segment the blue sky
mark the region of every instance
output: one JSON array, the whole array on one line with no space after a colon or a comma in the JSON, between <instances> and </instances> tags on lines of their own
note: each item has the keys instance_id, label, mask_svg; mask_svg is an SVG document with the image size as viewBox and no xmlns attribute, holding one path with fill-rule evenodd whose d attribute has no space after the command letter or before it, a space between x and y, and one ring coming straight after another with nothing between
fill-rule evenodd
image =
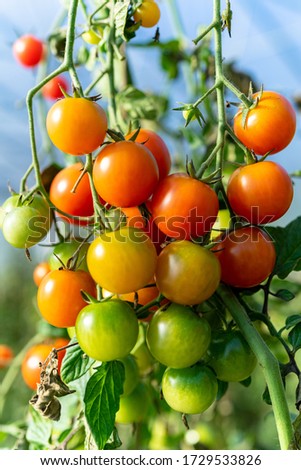
<instances>
[{"instance_id":1,"label":"blue sky","mask_svg":"<svg viewBox=\"0 0 301 470\"><path fill-rule=\"evenodd\" d=\"M232 38L225 34L223 48L224 55L227 60L234 59L240 69L250 72L266 89L275 89L290 98L301 93L301 41L300 36L301 14L301 0L291 0L287 2L280 0L232 0L233 19ZM62 5L62 0L11 0L7 2L0 0L0 7L0 128L0 203L6 196L4 192L8 179L16 188L23 173L30 161L30 152L27 123L27 115L23 101L27 91L35 83L35 72L21 67L14 60L11 53L11 45L18 33L31 32L42 38L47 35ZM209 24L212 17L212 1L204 0L177 0L180 16L188 43L192 45L191 41L197 34L198 27ZM169 86L154 63L150 61L148 56L135 49L131 57L135 67L135 74L146 89L151 88L159 91ZM301 168L301 138L299 113L296 137L289 147L273 158L291 171ZM168 0L158 0L162 13L160 23L161 39L172 38L175 33L169 14ZM297 180L295 187L295 196L292 208L288 217L301 212L301 187ZM181 82L176 91L175 101L186 101ZM151 38L154 33L142 28L139 34L141 39Z\"/></svg>"}]
</instances>

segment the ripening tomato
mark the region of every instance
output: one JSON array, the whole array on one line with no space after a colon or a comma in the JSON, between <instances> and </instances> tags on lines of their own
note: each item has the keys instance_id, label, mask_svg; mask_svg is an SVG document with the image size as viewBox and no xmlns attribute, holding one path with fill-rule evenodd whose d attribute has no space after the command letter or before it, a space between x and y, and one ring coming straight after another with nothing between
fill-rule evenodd
<instances>
[{"instance_id":1,"label":"ripening tomato","mask_svg":"<svg viewBox=\"0 0 301 470\"><path fill-rule=\"evenodd\" d=\"M240 331L233 330L231 331L219 331L214 333L208 353L209 359L209 364L215 372L218 379L222 381L240 382L246 379L251 375L255 368L257 363L256 357L248 344L240 332Z\"/></svg>"},{"instance_id":2,"label":"ripening tomato","mask_svg":"<svg viewBox=\"0 0 301 470\"><path fill-rule=\"evenodd\" d=\"M16 60L22 65L26 67L33 67L37 65L43 58L44 50L44 46L42 41L34 36L30 34L25 34L16 40L13 45L13 54Z\"/></svg>"},{"instance_id":3,"label":"ripening tomato","mask_svg":"<svg viewBox=\"0 0 301 470\"><path fill-rule=\"evenodd\" d=\"M113 232L106 232L101 235L92 242L88 250L87 257L87 263L89 271L92 277L100 286L109 291L118 294L125 294L130 292L134 292L144 287L154 275L157 259L157 255L154 246L148 236L140 230L129 227L123 227Z\"/></svg>"},{"instance_id":4,"label":"ripening tomato","mask_svg":"<svg viewBox=\"0 0 301 470\"><path fill-rule=\"evenodd\" d=\"M90 275L86 272L81 270L73 271L66 269L53 270L45 276L38 289L37 296L38 307L43 318L52 325L57 327L66 328L74 325L79 312L87 305L81 294L81 291L87 292L90 296L96 297L96 286Z\"/></svg>"},{"instance_id":5,"label":"ripening tomato","mask_svg":"<svg viewBox=\"0 0 301 470\"><path fill-rule=\"evenodd\" d=\"M62 169L56 176L55 176L51 184L49 194L50 199L56 208L73 216L88 217L92 217L94 213L93 201L89 178L87 172L83 175L74 192L71 191L80 177L83 170L83 165L79 162ZM60 217L66 220L70 223L82 225L88 224L90 220L82 220L70 217L70 218L59 213L58 214Z\"/></svg>"},{"instance_id":6,"label":"ripening tomato","mask_svg":"<svg viewBox=\"0 0 301 470\"><path fill-rule=\"evenodd\" d=\"M208 299L214 293L218 286L220 281L221 270L219 262L212 252L205 248L192 242L182 240L173 242L168 245L163 249L158 258L155 276L157 286L159 290L166 298L175 303L183 305L193 305L198 304Z\"/></svg>"},{"instance_id":7,"label":"ripening tomato","mask_svg":"<svg viewBox=\"0 0 301 470\"><path fill-rule=\"evenodd\" d=\"M66 92L68 92L69 86L68 87L68 82L66 80L63 76L56 76L49 81L42 87L41 92L44 98L48 99L49 100L56 100L64 97L64 95L62 91L62 89Z\"/></svg>"},{"instance_id":8,"label":"ripening tomato","mask_svg":"<svg viewBox=\"0 0 301 470\"><path fill-rule=\"evenodd\" d=\"M97 191L101 198L111 205L119 207L128 207L137 206L146 201L152 194L158 182L159 176L158 166L153 155L146 147L139 143L128 141L119 141L105 146L98 155L94 163L93 170L93 180Z\"/></svg>"},{"instance_id":9,"label":"ripening tomato","mask_svg":"<svg viewBox=\"0 0 301 470\"><path fill-rule=\"evenodd\" d=\"M218 198L214 190L206 184L183 173L175 173L164 178L158 185L151 202L152 217L159 228L162 232L171 237L177 239L189 239L193 237L199 237L210 231L217 217L219 207Z\"/></svg>"},{"instance_id":10,"label":"ripening tomato","mask_svg":"<svg viewBox=\"0 0 301 470\"><path fill-rule=\"evenodd\" d=\"M54 103L48 112L46 122L47 131L50 138L54 145L61 151L75 156L79 156L90 153L97 149L103 143L107 129L107 120L105 112L101 106L87 98L83 98L67 97Z\"/></svg>"},{"instance_id":11,"label":"ripening tomato","mask_svg":"<svg viewBox=\"0 0 301 470\"><path fill-rule=\"evenodd\" d=\"M267 161L263 161L257 163L237 168L229 179L227 190L227 194L231 207L237 215L244 218L249 222L257 225L270 223L278 219L284 215L290 207L293 197L293 185L290 177L284 168L275 162Z\"/></svg>"},{"instance_id":12,"label":"ripening tomato","mask_svg":"<svg viewBox=\"0 0 301 470\"><path fill-rule=\"evenodd\" d=\"M160 180L166 177L169 173L171 166L171 157L167 146L162 138L156 133L148 129L141 128L135 140L137 142L142 144L149 149L155 158L159 169L159 178ZM126 136L126 140L130 139L134 135L136 131L134 131Z\"/></svg>"},{"instance_id":13,"label":"ripening tomato","mask_svg":"<svg viewBox=\"0 0 301 470\"><path fill-rule=\"evenodd\" d=\"M173 409L182 413L193 414L198 414L203 412L208 409L217 397L218 385L216 377L210 368L196 364L190 367L179 369L167 368L163 374L162 383L162 390L163 396L169 406Z\"/></svg>"},{"instance_id":14,"label":"ripening tomato","mask_svg":"<svg viewBox=\"0 0 301 470\"><path fill-rule=\"evenodd\" d=\"M138 321L134 309L127 303L119 299L111 299L96 303L91 303L81 310L77 318L75 327L77 340L82 350L90 357L96 360L104 362L123 358L129 354L133 348L137 340L138 334Z\"/></svg>"},{"instance_id":15,"label":"ripening tomato","mask_svg":"<svg viewBox=\"0 0 301 470\"><path fill-rule=\"evenodd\" d=\"M69 343L69 340L65 338L59 338L55 339L51 339L47 340L43 343L37 344L31 347L30 348L23 359L21 367L21 372L23 379L28 387L33 390L37 390L37 384L40 383L40 370L41 372L40 364L43 364L51 352L53 348L57 349L61 348L65 346ZM66 350L58 352L58 372L60 372L61 364L65 354Z\"/></svg>"},{"instance_id":16,"label":"ripening tomato","mask_svg":"<svg viewBox=\"0 0 301 470\"><path fill-rule=\"evenodd\" d=\"M267 153L274 154L284 149L290 143L294 136L296 129L296 114L290 102L282 95L273 91L264 91L258 103L254 108L250 109L245 120L243 114L243 108L242 107L234 117L234 133L242 143L256 154L263 155ZM253 95L253 100L260 96L260 92Z\"/></svg>"},{"instance_id":17,"label":"ripening tomato","mask_svg":"<svg viewBox=\"0 0 301 470\"><path fill-rule=\"evenodd\" d=\"M135 22L141 22L141 27L149 28L155 26L158 22L161 16L160 9L158 5L155 1L151 0L143 0L142 4L135 11L133 15Z\"/></svg>"},{"instance_id":18,"label":"ripening tomato","mask_svg":"<svg viewBox=\"0 0 301 470\"><path fill-rule=\"evenodd\" d=\"M0 369L8 367L12 361L12 360L14 356L13 350L7 345L5 344L0 344Z\"/></svg>"},{"instance_id":19,"label":"ripening tomato","mask_svg":"<svg viewBox=\"0 0 301 470\"><path fill-rule=\"evenodd\" d=\"M138 423L142 422L146 418L151 402L151 398L149 389L147 385L143 382L139 382L131 393L125 396L121 396L120 399L119 409L116 414L116 423L121 424L125 424Z\"/></svg>"},{"instance_id":20,"label":"ripening tomato","mask_svg":"<svg viewBox=\"0 0 301 470\"><path fill-rule=\"evenodd\" d=\"M131 207L127 208L121 208L122 212L126 215L126 225L130 227L134 227L144 231L150 238L154 245L158 255L162 250L162 245L167 241L167 235L162 232L158 227L151 215L147 218L142 215L138 207ZM151 201L147 201L146 206L148 211L151 213Z\"/></svg>"},{"instance_id":21,"label":"ripening tomato","mask_svg":"<svg viewBox=\"0 0 301 470\"><path fill-rule=\"evenodd\" d=\"M50 271L51 270L48 262L46 261L42 262L41 262L35 266L33 273L33 279L36 286L39 286L42 280Z\"/></svg>"},{"instance_id":22,"label":"ripening tomato","mask_svg":"<svg viewBox=\"0 0 301 470\"><path fill-rule=\"evenodd\" d=\"M236 229L223 238L214 248L215 254L219 261L221 266L221 280L225 283L234 287L243 288L249 288L257 285L264 281L272 272L276 261L276 255L274 245L271 239L264 231L257 227L251 226Z\"/></svg>"},{"instance_id":23,"label":"ripening tomato","mask_svg":"<svg viewBox=\"0 0 301 470\"><path fill-rule=\"evenodd\" d=\"M175 304L171 304L166 310L160 310L155 313L148 326L147 333L147 344L151 353L160 363L173 368L180 368L189 367L197 362L203 357L207 350L211 339L211 329L209 324L206 319L202 318L189 307Z\"/></svg>"},{"instance_id":24,"label":"ripening tomato","mask_svg":"<svg viewBox=\"0 0 301 470\"><path fill-rule=\"evenodd\" d=\"M103 36L103 30L102 26L98 25L92 27L86 31L84 31L81 35L82 39L87 43L92 45L96 45L99 43Z\"/></svg>"}]
</instances>

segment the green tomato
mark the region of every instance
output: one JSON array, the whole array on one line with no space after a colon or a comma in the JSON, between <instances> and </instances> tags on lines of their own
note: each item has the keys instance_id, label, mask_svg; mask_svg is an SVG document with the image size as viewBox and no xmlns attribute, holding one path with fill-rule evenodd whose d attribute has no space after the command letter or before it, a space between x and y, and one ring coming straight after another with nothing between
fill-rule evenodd
<instances>
[{"instance_id":1,"label":"green tomato","mask_svg":"<svg viewBox=\"0 0 301 470\"><path fill-rule=\"evenodd\" d=\"M120 402L119 409L116 415L116 423L122 424L126 424L142 422L145 418L148 412L149 407L151 402L150 397L150 393L147 385L140 381L136 386L134 390L128 395L120 397Z\"/></svg>"},{"instance_id":2,"label":"green tomato","mask_svg":"<svg viewBox=\"0 0 301 470\"><path fill-rule=\"evenodd\" d=\"M7 213L4 219L2 228L4 237L8 243L17 248L29 248L40 242L47 234L47 228L45 228L45 219L35 208L28 206L19 206Z\"/></svg>"},{"instance_id":3,"label":"green tomato","mask_svg":"<svg viewBox=\"0 0 301 470\"><path fill-rule=\"evenodd\" d=\"M7 213L9 213L9 212L17 207L20 200L20 195L16 194L15 194L4 201L4 202L0 208L0 228L2 229L4 219Z\"/></svg>"},{"instance_id":4,"label":"green tomato","mask_svg":"<svg viewBox=\"0 0 301 470\"><path fill-rule=\"evenodd\" d=\"M118 299L111 299L111 300L90 304L82 309L77 318L75 327L77 340L83 351L90 357L103 362L117 359L121 359L128 355L134 346L138 336L138 321L135 312L128 303Z\"/></svg>"},{"instance_id":5,"label":"green tomato","mask_svg":"<svg viewBox=\"0 0 301 470\"><path fill-rule=\"evenodd\" d=\"M217 396L218 386L217 380L212 370L205 366L196 363L194 366L186 368L180 369L167 368L163 374L162 383L162 392L165 400L171 408L182 413L193 414L198 414L204 412L213 403Z\"/></svg>"},{"instance_id":6,"label":"green tomato","mask_svg":"<svg viewBox=\"0 0 301 470\"><path fill-rule=\"evenodd\" d=\"M176 304L172 304L165 310L160 310L155 313L148 327L146 339L150 352L160 363L172 368L182 368L191 366L201 359L207 351L211 338L211 329L209 323L205 319L200 317L189 307Z\"/></svg>"},{"instance_id":7,"label":"green tomato","mask_svg":"<svg viewBox=\"0 0 301 470\"><path fill-rule=\"evenodd\" d=\"M255 369L257 362L255 355L242 335L239 331L221 331L216 333L215 333L208 351L209 360L209 364L214 370L218 379L227 382L239 382L248 378Z\"/></svg>"},{"instance_id":8,"label":"green tomato","mask_svg":"<svg viewBox=\"0 0 301 470\"><path fill-rule=\"evenodd\" d=\"M152 370L154 366L155 360L151 354L145 342L140 343L135 346L131 353L133 354L136 360L138 367L140 375L144 376L145 375L149 374Z\"/></svg>"},{"instance_id":9,"label":"green tomato","mask_svg":"<svg viewBox=\"0 0 301 470\"><path fill-rule=\"evenodd\" d=\"M96 45L99 43L103 36L103 28L100 26L94 26L94 27L82 33L82 39L87 43L92 45Z\"/></svg>"},{"instance_id":10,"label":"green tomato","mask_svg":"<svg viewBox=\"0 0 301 470\"><path fill-rule=\"evenodd\" d=\"M40 194L35 194L33 198L28 204L29 207L33 207L35 209L40 213L44 220L44 226L49 232L52 222L53 219L49 204L48 203L43 196L39 195Z\"/></svg>"},{"instance_id":11,"label":"green tomato","mask_svg":"<svg viewBox=\"0 0 301 470\"><path fill-rule=\"evenodd\" d=\"M68 260L72 258L79 247L81 241L75 239L68 241L62 242L55 246L54 250L50 255L48 260L51 270L55 270L58 269L63 265L67 266ZM86 254L90 245L90 244L85 242L82 245L78 253L77 269L88 271L86 260Z\"/></svg>"},{"instance_id":12,"label":"green tomato","mask_svg":"<svg viewBox=\"0 0 301 470\"><path fill-rule=\"evenodd\" d=\"M138 383L139 379L139 370L135 357L131 354L119 360L123 363L125 370L125 380L123 386L123 396L129 395L134 389Z\"/></svg>"},{"instance_id":13,"label":"green tomato","mask_svg":"<svg viewBox=\"0 0 301 470\"><path fill-rule=\"evenodd\" d=\"M211 240L223 234L223 231L228 229L230 225L231 218L230 213L228 209L220 209L216 220L212 228L211 236ZM223 230L219 230L222 229L224 229Z\"/></svg>"}]
</instances>

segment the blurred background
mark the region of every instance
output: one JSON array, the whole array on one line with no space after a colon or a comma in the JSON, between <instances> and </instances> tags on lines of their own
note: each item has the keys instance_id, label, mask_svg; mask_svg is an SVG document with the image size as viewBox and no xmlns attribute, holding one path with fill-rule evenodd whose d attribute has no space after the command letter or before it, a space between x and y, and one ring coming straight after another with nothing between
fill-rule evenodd
<instances>
[{"instance_id":1,"label":"blurred background","mask_svg":"<svg viewBox=\"0 0 301 470\"><path fill-rule=\"evenodd\" d=\"M301 43L300 39L301 7L300 0L285 2L278 0L232 0L233 20L231 39L225 30L224 36L223 51L228 70L247 75L259 86L280 92L293 103L297 112L297 130L294 140L288 147L272 158L292 173L301 169L301 134L300 113L297 106L301 99ZM26 93L37 82L39 71L23 68L13 59L12 46L15 39L22 34L31 33L42 39L46 39L53 27L59 20L67 0L12 0L8 2L0 1L0 205L9 195L7 184L18 191L20 180L30 163L31 157L25 101ZM11 344L16 354L35 333L37 324L40 320L35 304L36 288L31 278L35 263L46 258L45 250L35 246L31 251L32 263L27 260L22 250L14 249L6 243L0 232L0 343ZM250 388L233 387L221 406L220 415L225 417L225 427L232 430L228 437L221 436L220 447L227 445L231 448L277 448L277 440L268 406L263 404L258 408L258 390L262 388L262 378L260 373ZM142 49L138 44L150 42L155 34L155 28L151 31L141 28L127 51L133 79L138 88L168 97L168 108L163 120L164 125L171 130L184 125L183 117L173 109L181 102L190 103L194 98L185 77L185 67L181 63L178 76L171 80L159 65L159 52L157 48ZM161 10L160 29L160 41L171 41L180 35L188 52L193 50L192 39L196 37L201 27L210 24L212 16L212 3L205 0L174 0L176 11L171 8L172 0L157 0ZM19 419L31 394L23 385L21 378L17 377L5 414L5 420ZM301 182L295 177L295 196L290 210L277 224L285 224L301 214ZM181 439L187 445L197 439L195 434L177 430L180 424L175 420L170 423L171 435L176 435L174 443L165 444L177 448ZM171 133L167 133L166 138L175 162L186 157L172 139ZM88 84L90 79L89 71L84 69L79 72L83 85ZM47 152L41 152L41 165L48 165L51 160ZM43 118L50 104L44 102L38 116ZM42 147L43 135L39 132L38 142ZM208 429L208 447L210 443L210 425ZM78 23L85 22L79 14ZM53 68L59 63L53 58ZM157 433L163 432L159 423ZM288 313L277 310L277 315ZM205 417L203 425L208 424ZM227 434L224 428L221 433Z\"/></svg>"}]
</instances>

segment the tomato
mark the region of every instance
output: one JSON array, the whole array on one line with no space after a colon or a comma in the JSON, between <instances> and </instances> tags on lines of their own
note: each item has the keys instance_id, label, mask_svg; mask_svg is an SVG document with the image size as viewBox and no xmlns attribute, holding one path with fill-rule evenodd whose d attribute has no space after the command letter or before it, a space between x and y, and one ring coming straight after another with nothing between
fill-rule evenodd
<instances>
[{"instance_id":1,"label":"tomato","mask_svg":"<svg viewBox=\"0 0 301 470\"><path fill-rule=\"evenodd\" d=\"M155 361L149 350L145 341L141 342L139 342L139 337L137 343L130 354L133 354L136 360L136 362L138 366L139 372L141 376L144 376L150 373L154 367Z\"/></svg>"},{"instance_id":2,"label":"tomato","mask_svg":"<svg viewBox=\"0 0 301 470\"><path fill-rule=\"evenodd\" d=\"M146 201L152 194L158 182L159 176L159 170L155 159L151 152L142 144L129 141L119 141L105 146L98 155L94 163L93 170L93 180L97 191L101 198L113 206L122 207L128 207L137 206Z\"/></svg>"},{"instance_id":3,"label":"tomato","mask_svg":"<svg viewBox=\"0 0 301 470\"><path fill-rule=\"evenodd\" d=\"M4 217L5 219L6 214L17 207L20 201L20 196L19 194L15 194L6 199L0 208L0 226L1 230L3 226Z\"/></svg>"},{"instance_id":4,"label":"tomato","mask_svg":"<svg viewBox=\"0 0 301 470\"><path fill-rule=\"evenodd\" d=\"M59 338L55 339L50 339L44 342L30 347L22 361L21 370L22 377L25 382L27 386L33 390L37 390L37 384L40 383L40 364L43 364L51 352L53 348L58 349L65 346L69 343L69 340L65 338ZM63 350L58 353L58 372L60 372L61 364L64 356L67 350Z\"/></svg>"},{"instance_id":5,"label":"tomato","mask_svg":"<svg viewBox=\"0 0 301 470\"><path fill-rule=\"evenodd\" d=\"M40 242L47 234L47 228L44 223L44 219L38 211L32 207L28 206L19 206L7 213L4 219L2 228L4 237L8 243L16 248L29 248Z\"/></svg>"},{"instance_id":6,"label":"tomato","mask_svg":"<svg viewBox=\"0 0 301 470\"><path fill-rule=\"evenodd\" d=\"M25 207L30 207L37 210L43 218L42 228L48 232L50 228L52 221L52 216L50 208L45 198L36 192L33 197L22 203L22 195L18 194L15 194L7 199L3 204L0 211L0 226L2 229L4 219L6 215L14 209L20 207L24 204ZM23 195L26 196L26 194Z\"/></svg>"},{"instance_id":7,"label":"tomato","mask_svg":"<svg viewBox=\"0 0 301 470\"><path fill-rule=\"evenodd\" d=\"M129 227L124 227L114 232L106 232L94 240L89 247L87 255L87 263L89 271L95 282L108 291L118 294L125 294L130 292L134 292L144 287L154 275L157 259L156 251L151 241L143 231Z\"/></svg>"},{"instance_id":8,"label":"tomato","mask_svg":"<svg viewBox=\"0 0 301 470\"><path fill-rule=\"evenodd\" d=\"M159 178L160 180L166 177L169 173L171 166L171 157L167 146L162 138L156 133L148 129L141 128L135 140L137 142L142 144L149 149L155 158L158 166L159 172ZM127 141L135 134L136 130L126 136Z\"/></svg>"},{"instance_id":9,"label":"tomato","mask_svg":"<svg viewBox=\"0 0 301 470\"><path fill-rule=\"evenodd\" d=\"M231 207L236 214L253 224L265 224L270 223L278 219L284 215L290 207L293 197L293 185L290 177L284 168L275 162L265 161L237 168L232 175L228 183L227 194Z\"/></svg>"},{"instance_id":10,"label":"tomato","mask_svg":"<svg viewBox=\"0 0 301 470\"><path fill-rule=\"evenodd\" d=\"M141 22L141 27L149 28L155 26L159 21L161 15L159 7L155 1L151 0L143 0L141 6L136 9L133 16L136 23Z\"/></svg>"},{"instance_id":11,"label":"tomato","mask_svg":"<svg viewBox=\"0 0 301 470\"><path fill-rule=\"evenodd\" d=\"M53 179L59 171L63 169L63 167L55 163L52 163L43 169L41 173L41 177L42 183L47 193L49 193L50 187L53 180Z\"/></svg>"},{"instance_id":12,"label":"tomato","mask_svg":"<svg viewBox=\"0 0 301 470\"><path fill-rule=\"evenodd\" d=\"M116 414L116 423L121 424L125 424L138 423L144 421L148 412L151 402L149 389L145 383L139 382L130 395L120 397L120 403L118 412Z\"/></svg>"},{"instance_id":13,"label":"tomato","mask_svg":"<svg viewBox=\"0 0 301 470\"><path fill-rule=\"evenodd\" d=\"M117 359L122 359L130 353L136 342L138 335L138 321L134 310L129 304L118 299L113 299L96 303L92 303L81 310L76 321L76 336L80 346L85 353L90 357L99 361L111 361Z\"/></svg>"},{"instance_id":14,"label":"tomato","mask_svg":"<svg viewBox=\"0 0 301 470\"><path fill-rule=\"evenodd\" d=\"M218 213L217 219L212 228L211 236L211 240L215 239L223 234L225 230L229 229L231 219L229 210L227 209L220 209Z\"/></svg>"},{"instance_id":15,"label":"tomato","mask_svg":"<svg viewBox=\"0 0 301 470\"><path fill-rule=\"evenodd\" d=\"M33 277L34 283L38 286L39 286L42 280L50 271L50 267L48 262L47 261L41 262L35 266L33 273Z\"/></svg>"},{"instance_id":16,"label":"tomato","mask_svg":"<svg viewBox=\"0 0 301 470\"><path fill-rule=\"evenodd\" d=\"M37 299L38 307L43 318L53 326L66 328L75 325L76 317L86 304L80 292L84 291L96 298L96 287L91 277L87 272L79 270L75 271L64 269L51 271L43 278L37 292Z\"/></svg>"},{"instance_id":17,"label":"tomato","mask_svg":"<svg viewBox=\"0 0 301 470\"><path fill-rule=\"evenodd\" d=\"M160 182L152 198L151 206L153 219L162 232L171 237L177 239L189 239L192 237L199 237L210 231L217 217L219 207L218 198L214 190L204 183L188 176L183 173L176 173L168 176Z\"/></svg>"},{"instance_id":18,"label":"tomato","mask_svg":"<svg viewBox=\"0 0 301 470\"><path fill-rule=\"evenodd\" d=\"M83 32L81 36L83 40L87 43L92 45L96 45L99 43L103 36L103 29L102 27L98 25L99 26L94 26L86 31Z\"/></svg>"},{"instance_id":19,"label":"tomato","mask_svg":"<svg viewBox=\"0 0 301 470\"><path fill-rule=\"evenodd\" d=\"M88 242L82 243L82 241L74 239L70 239L72 240L67 240L56 245L53 250L49 257L49 265L52 271L60 268L63 266L68 267L68 261L77 256L76 268L84 271L88 271L86 260L87 251L90 245ZM79 248L80 244L82 246ZM80 250L77 252L78 248Z\"/></svg>"},{"instance_id":20,"label":"tomato","mask_svg":"<svg viewBox=\"0 0 301 470\"><path fill-rule=\"evenodd\" d=\"M156 312L148 326L147 333L147 344L151 353L160 363L173 368L182 368L191 366L201 359L207 351L211 338L211 329L209 323L203 318L202 318L190 308L180 305L172 304L165 310L160 310Z\"/></svg>"},{"instance_id":21,"label":"tomato","mask_svg":"<svg viewBox=\"0 0 301 470\"><path fill-rule=\"evenodd\" d=\"M157 265L155 276L157 286L159 290L166 298L175 303L186 305L191 305L198 304L208 299L214 293L218 286L220 281L220 264L212 252L201 246L185 240L173 242L166 246L159 255Z\"/></svg>"},{"instance_id":22,"label":"tomato","mask_svg":"<svg viewBox=\"0 0 301 470\"><path fill-rule=\"evenodd\" d=\"M257 285L264 281L272 272L276 261L276 255L273 242L265 232L258 228L249 226L238 229L230 233L219 243L214 248L216 257L218 258L221 266L221 280L225 283L232 286L242 288L249 288Z\"/></svg>"},{"instance_id":23,"label":"tomato","mask_svg":"<svg viewBox=\"0 0 301 470\"><path fill-rule=\"evenodd\" d=\"M8 345L4 344L0 344L0 369L8 367L12 361L14 357L14 355L13 351Z\"/></svg>"},{"instance_id":24,"label":"tomato","mask_svg":"<svg viewBox=\"0 0 301 470\"><path fill-rule=\"evenodd\" d=\"M26 67L33 67L37 65L43 58L44 51L44 47L43 42L34 36L30 34L25 34L16 40L13 45L13 54L16 60L22 65Z\"/></svg>"},{"instance_id":25,"label":"tomato","mask_svg":"<svg viewBox=\"0 0 301 470\"><path fill-rule=\"evenodd\" d=\"M71 192L74 186L80 177L83 170L83 165L79 162L62 169L54 178L50 187L49 197L54 206L60 210L74 216L87 217L92 217L94 213L93 201L88 173L84 174L76 188L75 192ZM89 220L81 220L59 214L60 217L66 220L70 223L84 225L88 224Z\"/></svg>"},{"instance_id":26,"label":"tomato","mask_svg":"<svg viewBox=\"0 0 301 470\"><path fill-rule=\"evenodd\" d=\"M257 363L256 357L246 341L240 332L234 330L232 331L225 331L215 332L208 352L209 358L209 364L214 370L218 379L224 381L238 382L246 379L251 375L255 368Z\"/></svg>"},{"instance_id":27,"label":"tomato","mask_svg":"<svg viewBox=\"0 0 301 470\"><path fill-rule=\"evenodd\" d=\"M126 225L128 226L137 228L144 231L148 235L152 241L155 247L158 255L162 250L162 245L167 241L167 235L165 234L159 229L152 216L150 216L147 218L142 215L138 207L131 207L127 208L121 208L122 212L126 215ZM151 201L147 201L146 206L148 211L151 213Z\"/></svg>"},{"instance_id":28,"label":"tomato","mask_svg":"<svg viewBox=\"0 0 301 470\"><path fill-rule=\"evenodd\" d=\"M46 124L48 135L55 146L61 151L72 155L79 156L90 153L97 149L103 142L106 134L107 126L107 120L105 112L102 107L95 102L85 98L81 98L67 97L54 103L48 112L46 120Z\"/></svg>"},{"instance_id":29,"label":"tomato","mask_svg":"<svg viewBox=\"0 0 301 470\"><path fill-rule=\"evenodd\" d=\"M203 412L210 407L216 398L218 389L217 379L211 369L205 366L198 364L196 364L191 367L179 369L167 368L163 374L162 383L162 392L165 400L171 408L182 413L193 414L198 414Z\"/></svg>"},{"instance_id":30,"label":"tomato","mask_svg":"<svg viewBox=\"0 0 301 470\"><path fill-rule=\"evenodd\" d=\"M242 107L234 117L234 133L242 143L256 154L263 155L267 153L274 154L284 149L290 143L294 136L296 129L296 114L290 102L282 95L273 91L264 91L257 105L249 111L244 123L243 110ZM259 97L261 93L254 93L253 98Z\"/></svg>"},{"instance_id":31,"label":"tomato","mask_svg":"<svg viewBox=\"0 0 301 470\"><path fill-rule=\"evenodd\" d=\"M66 92L68 92L69 86L68 87L68 82L66 80L63 76L56 76L49 81L42 87L41 92L44 98L48 99L49 100L56 100L64 97L64 95L61 89L62 89Z\"/></svg>"},{"instance_id":32,"label":"tomato","mask_svg":"<svg viewBox=\"0 0 301 470\"><path fill-rule=\"evenodd\" d=\"M131 354L130 354L119 360L123 363L125 372L125 380L123 384L123 396L129 395L134 389L138 383L139 379L139 370L135 357Z\"/></svg>"}]
</instances>

